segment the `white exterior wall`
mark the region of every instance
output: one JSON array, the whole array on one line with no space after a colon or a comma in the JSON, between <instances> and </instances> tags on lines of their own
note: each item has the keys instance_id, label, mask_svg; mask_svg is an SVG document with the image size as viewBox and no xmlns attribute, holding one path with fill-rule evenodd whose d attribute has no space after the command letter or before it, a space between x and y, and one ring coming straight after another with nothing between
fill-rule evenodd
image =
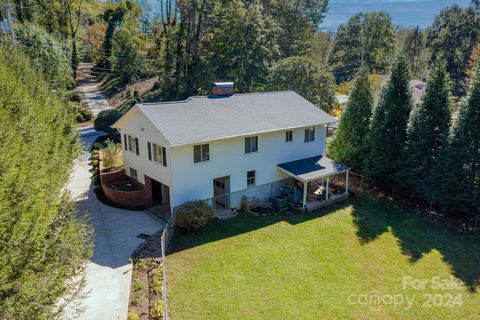
<instances>
[{"instance_id":1,"label":"white exterior wall","mask_svg":"<svg viewBox=\"0 0 480 320\"><path fill-rule=\"evenodd\" d=\"M194 163L193 145L178 146L170 149L171 183L171 203L172 207L178 206L186 201L194 199L208 199L213 197L213 179L230 175L230 192L234 193L241 190L245 190L245 194L251 195L255 187L247 188L247 171L256 170L256 185L263 195L270 193L262 185L287 179L289 177L277 168L277 164L309 157L321 154L325 156L326 138L326 126L316 126L315 133L315 141L304 143L305 128L293 129L293 141L285 143L285 131L258 134L258 152L245 154L244 137L233 138L210 142L210 161ZM231 198L231 207L237 207L240 198L237 192L235 199Z\"/></svg>"},{"instance_id":2,"label":"white exterior wall","mask_svg":"<svg viewBox=\"0 0 480 320\"><path fill-rule=\"evenodd\" d=\"M120 130L122 142L122 148L125 170L127 175L131 175L129 169L132 168L137 169L138 181L143 184L145 183L144 174L168 186L171 186L171 160L169 154L168 144L166 140L143 114L137 110ZM148 160L148 147L147 142L155 143L155 144L163 146L167 148L167 167L165 167L160 163ZM139 155L137 156L135 152L125 150L124 134L126 134L139 139Z\"/></svg>"}]
</instances>

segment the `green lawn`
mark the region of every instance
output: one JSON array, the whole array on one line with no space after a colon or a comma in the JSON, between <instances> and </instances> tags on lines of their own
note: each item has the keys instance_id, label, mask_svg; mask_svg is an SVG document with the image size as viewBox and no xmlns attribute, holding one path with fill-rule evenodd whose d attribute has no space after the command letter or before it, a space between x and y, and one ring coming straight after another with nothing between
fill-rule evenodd
<instances>
[{"instance_id":1,"label":"green lawn","mask_svg":"<svg viewBox=\"0 0 480 320\"><path fill-rule=\"evenodd\" d=\"M172 319L448 319L480 319L480 313L480 268L480 238L454 231L442 224L420 215L403 211L381 201L358 198L342 205L334 206L309 216L293 213L274 218L266 218L243 215L224 221L216 221L201 233L179 236L174 244L174 253L167 257L168 291ZM409 287L403 290L402 281L404 275L419 279L430 279L437 275L442 280L452 277L463 282L463 287L447 290L431 288L436 283L428 282L424 291ZM371 297L379 296L384 299L381 303L364 304L366 296ZM434 302L428 307L428 294L437 294ZM399 303L395 308L389 297L395 297ZM405 298L414 299L409 308Z\"/></svg>"}]
</instances>

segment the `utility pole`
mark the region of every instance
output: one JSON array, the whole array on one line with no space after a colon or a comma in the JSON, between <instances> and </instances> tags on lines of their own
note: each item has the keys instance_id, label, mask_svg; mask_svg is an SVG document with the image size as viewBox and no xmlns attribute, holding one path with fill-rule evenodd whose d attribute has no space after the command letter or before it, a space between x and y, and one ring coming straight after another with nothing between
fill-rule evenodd
<instances>
[{"instance_id":1,"label":"utility pole","mask_svg":"<svg viewBox=\"0 0 480 320\"><path fill-rule=\"evenodd\" d=\"M16 46L16 39L14 31L13 26L11 15L10 5L7 3L3 4L3 8L4 7L6 11L7 21L9 31L12 41L13 45Z\"/></svg>"}]
</instances>

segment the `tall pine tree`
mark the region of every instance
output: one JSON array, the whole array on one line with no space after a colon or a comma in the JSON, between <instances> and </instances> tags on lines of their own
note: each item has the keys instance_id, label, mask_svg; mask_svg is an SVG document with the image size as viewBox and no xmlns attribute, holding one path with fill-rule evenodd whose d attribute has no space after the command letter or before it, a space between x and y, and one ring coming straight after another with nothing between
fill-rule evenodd
<instances>
[{"instance_id":1,"label":"tall pine tree","mask_svg":"<svg viewBox=\"0 0 480 320\"><path fill-rule=\"evenodd\" d=\"M412 97L409 85L410 74L407 59L403 56L398 56L393 68L390 80L383 90L380 101L373 111L370 133L368 138L369 148L369 152L365 167L365 171L366 175L374 179L376 183L383 185L393 183L395 174L400 167L400 154L405 145L407 124L412 104Z\"/></svg>"},{"instance_id":2,"label":"tall pine tree","mask_svg":"<svg viewBox=\"0 0 480 320\"><path fill-rule=\"evenodd\" d=\"M451 83L447 71L445 61L439 61L430 69L430 74L425 93L420 104L413 107L409 120L407 130L407 141L401 157L401 167L397 173L397 184L418 194L424 195L425 186L424 183L447 140L449 127L451 118Z\"/></svg>"},{"instance_id":3,"label":"tall pine tree","mask_svg":"<svg viewBox=\"0 0 480 320\"><path fill-rule=\"evenodd\" d=\"M366 140L368 133L372 111L374 103L371 85L368 78L368 69L365 67L360 70L346 108L341 116L338 129L335 137L329 149L329 155L335 160L349 165L354 171L362 171L363 164L365 160L366 152Z\"/></svg>"},{"instance_id":4,"label":"tall pine tree","mask_svg":"<svg viewBox=\"0 0 480 320\"><path fill-rule=\"evenodd\" d=\"M476 67L467 96L461 105L457 121L453 125L447 145L439 158L429 180L431 188L431 195L433 202L438 204L448 211L468 211L480 214L480 67Z\"/></svg>"}]
</instances>

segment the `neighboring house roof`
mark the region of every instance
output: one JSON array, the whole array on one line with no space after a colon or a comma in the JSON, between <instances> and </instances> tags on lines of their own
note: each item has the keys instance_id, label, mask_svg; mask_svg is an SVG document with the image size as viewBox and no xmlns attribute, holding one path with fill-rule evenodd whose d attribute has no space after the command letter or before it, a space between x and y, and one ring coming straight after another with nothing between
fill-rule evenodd
<instances>
[{"instance_id":1,"label":"neighboring house roof","mask_svg":"<svg viewBox=\"0 0 480 320\"><path fill-rule=\"evenodd\" d=\"M183 101L162 103L150 103L138 104L133 109L138 108L153 124L169 142L172 146L189 144L240 136L250 135L259 133L311 126L329 123L336 121L335 119L293 91L283 91L281 92L272 92L228 95L229 96L195 96ZM120 120L112 126L118 127Z\"/></svg>"},{"instance_id":2,"label":"neighboring house roof","mask_svg":"<svg viewBox=\"0 0 480 320\"><path fill-rule=\"evenodd\" d=\"M347 95L336 95L335 97L337 101L338 104L343 105L347 104L349 99L349 96Z\"/></svg>"},{"instance_id":3,"label":"neighboring house roof","mask_svg":"<svg viewBox=\"0 0 480 320\"><path fill-rule=\"evenodd\" d=\"M415 80L415 79L409 81L409 85L411 89L412 93L412 97L414 104L418 104L420 103L426 88L426 82L419 80ZM390 76L389 75L385 75L381 81L382 83L382 87L390 80ZM375 101L378 101L380 98L381 90L375 93Z\"/></svg>"}]
</instances>

